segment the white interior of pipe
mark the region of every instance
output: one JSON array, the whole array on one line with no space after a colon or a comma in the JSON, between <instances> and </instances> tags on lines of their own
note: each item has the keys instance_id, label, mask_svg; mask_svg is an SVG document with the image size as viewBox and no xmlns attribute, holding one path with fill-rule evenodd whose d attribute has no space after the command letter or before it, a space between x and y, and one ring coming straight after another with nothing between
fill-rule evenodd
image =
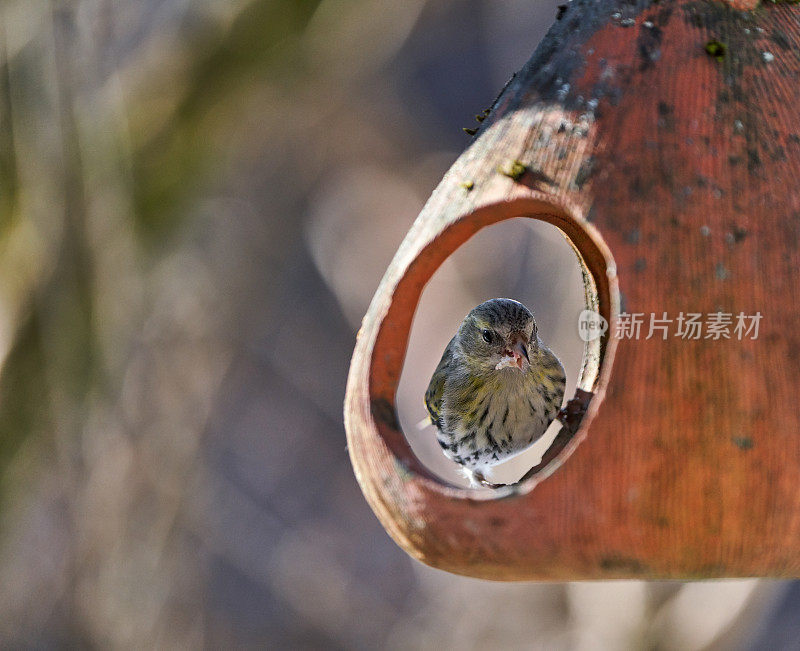
<instances>
[{"instance_id":1,"label":"white interior of pipe","mask_svg":"<svg viewBox=\"0 0 800 651\"><path fill-rule=\"evenodd\" d=\"M574 395L584 359L585 345L578 333L578 317L587 306L580 262L562 232L553 225L535 219L519 218L504 221L481 230L447 259L426 286L416 311L397 395L397 411L404 432L414 453L429 469L451 484L467 487L468 483L456 464L444 456L436 441L434 426L419 429L418 423L427 417L422 396L446 346L464 317L476 305L493 297L507 297L519 300L533 312L543 340L561 359L567 375L565 401ZM561 426L556 421L532 447L494 468L493 480L499 483L514 483L540 461ZM584 387L595 376L595 372L584 372L581 383Z\"/></svg>"}]
</instances>

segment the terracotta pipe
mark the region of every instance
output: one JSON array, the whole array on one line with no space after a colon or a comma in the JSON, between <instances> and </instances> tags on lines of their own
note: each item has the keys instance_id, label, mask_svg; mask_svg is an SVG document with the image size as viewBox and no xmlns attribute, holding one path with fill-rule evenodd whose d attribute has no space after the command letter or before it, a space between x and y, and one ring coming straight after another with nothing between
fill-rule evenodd
<instances>
[{"instance_id":1,"label":"terracotta pipe","mask_svg":"<svg viewBox=\"0 0 800 651\"><path fill-rule=\"evenodd\" d=\"M365 497L391 536L410 554L425 563L455 573L500 580L650 577L797 576L800 571L800 413L792 386L800 374L800 329L797 324L800 289L800 126L800 8L787 4L669 0L628 4L572 0L526 66L508 83L469 147L446 174L404 240L379 287L360 330L348 380L345 417L351 460ZM493 491L459 490L436 477L415 458L397 422L394 402L411 323L422 290L442 261L481 227L520 215L556 224L571 240L583 263L587 303L611 321L609 336L587 347L576 403L546 460L518 485ZM620 299L626 312L675 318L681 313L731 313L730 338L616 337ZM732 329L738 314L762 314L758 338L738 338Z\"/></svg>"}]
</instances>

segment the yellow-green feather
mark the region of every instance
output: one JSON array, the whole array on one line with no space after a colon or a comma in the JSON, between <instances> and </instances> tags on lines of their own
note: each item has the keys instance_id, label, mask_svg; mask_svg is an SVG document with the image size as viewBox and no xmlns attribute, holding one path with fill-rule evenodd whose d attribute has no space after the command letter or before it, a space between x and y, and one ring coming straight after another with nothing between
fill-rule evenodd
<instances>
[{"instance_id":1,"label":"yellow-green feather","mask_svg":"<svg viewBox=\"0 0 800 651\"><path fill-rule=\"evenodd\" d=\"M447 372L448 367L452 358L452 349L454 346L454 340L451 340L446 348L440 361L432 377L425 395L425 405L432 422L437 425L440 421L441 415L442 399Z\"/></svg>"}]
</instances>

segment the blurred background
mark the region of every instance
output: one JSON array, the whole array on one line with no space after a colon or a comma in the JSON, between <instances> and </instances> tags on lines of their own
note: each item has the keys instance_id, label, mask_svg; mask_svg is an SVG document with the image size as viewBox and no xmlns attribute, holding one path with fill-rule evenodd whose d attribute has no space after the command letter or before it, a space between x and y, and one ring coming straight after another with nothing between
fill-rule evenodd
<instances>
[{"instance_id":1,"label":"blurred background","mask_svg":"<svg viewBox=\"0 0 800 651\"><path fill-rule=\"evenodd\" d=\"M498 584L452 576L412 562L385 534L358 491L347 457L341 411L348 364L359 322L388 262L428 195L469 139L463 133L533 50L554 18L558 1L409 0L399 3L355 0L5 0L0 5L0 618L0 647L386 649L704 649L799 648L800 588L792 582L746 580L700 583ZM498 294L525 300L537 315L544 339L563 357L573 385L581 348L574 335L581 297L576 264L558 232L544 225L509 223L488 229L444 265L422 297L398 399L402 419L417 454L441 475L459 481L426 432L417 430L426 382L462 316L477 302ZM521 474L535 462L535 451L509 473Z\"/></svg>"}]
</instances>

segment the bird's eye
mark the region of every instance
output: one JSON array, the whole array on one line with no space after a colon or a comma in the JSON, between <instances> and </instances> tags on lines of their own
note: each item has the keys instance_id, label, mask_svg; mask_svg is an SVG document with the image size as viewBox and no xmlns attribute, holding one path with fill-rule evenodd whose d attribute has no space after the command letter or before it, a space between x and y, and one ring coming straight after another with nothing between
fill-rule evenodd
<instances>
[{"instance_id":1,"label":"bird's eye","mask_svg":"<svg viewBox=\"0 0 800 651\"><path fill-rule=\"evenodd\" d=\"M492 333L489 329L484 329L483 331L482 329L482 334L483 340L487 343L491 343L492 339Z\"/></svg>"}]
</instances>

